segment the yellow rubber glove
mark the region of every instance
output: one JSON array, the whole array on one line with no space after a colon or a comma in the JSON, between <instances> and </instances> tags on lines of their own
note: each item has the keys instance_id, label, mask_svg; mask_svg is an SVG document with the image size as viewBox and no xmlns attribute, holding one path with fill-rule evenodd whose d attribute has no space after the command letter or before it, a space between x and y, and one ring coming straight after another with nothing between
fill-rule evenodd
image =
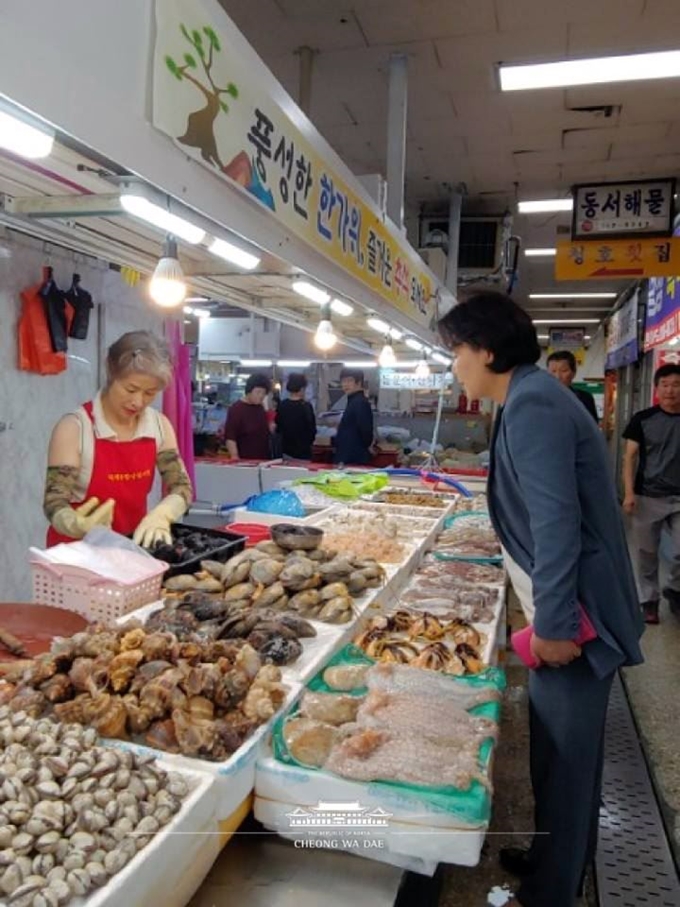
<instances>
[{"instance_id":1,"label":"yellow rubber glove","mask_svg":"<svg viewBox=\"0 0 680 907\"><path fill-rule=\"evenodd\" d=\"M92 497L77 508L65 507L57 511L52 518L52 525L60 534L75 539L83 538L93 527L101 525L110 528L113 521L115 505L115 499L109 499L102 505L97 497Z\"/></svg>"},{"instance_id":2,"label":"yellow rubber glove","mask_svg":"<svg viewBox=\"0 0 680 907\"><path fill-rule=\"evenodd\" d=\"M160 543L171 544L172 540L171 531L171 525L179 519L185 512L187 508L187 503L181 495L171 494L166 497L142 519L134 533L133 539L135 543L145 548L151 548Z\"/></svg>"}]
</instances>

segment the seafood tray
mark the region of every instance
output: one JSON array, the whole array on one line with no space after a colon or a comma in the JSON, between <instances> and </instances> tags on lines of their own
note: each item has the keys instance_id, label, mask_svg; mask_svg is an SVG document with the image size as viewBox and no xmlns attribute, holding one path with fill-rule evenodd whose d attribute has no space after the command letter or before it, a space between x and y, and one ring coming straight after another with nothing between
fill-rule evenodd
<instances>
[{"instance_id":1,"label":"seafood tray","mask_svg":"<svg viewBox=\"0 0 680 907\"><path fill-rule=\"evenodd\" d=\"M460 495L456 493L442 493L425 490L389 486L370 495L362 496L363 500L395 506L416 507L420 510L445 510L454 505Z\"/></svg>"},{"instance_id":2,"label":"seafood tray","mask_svg":"<svg viewBox=\"0 0 680 907\"><path fill-rule=\"evenodd\" d=\"M387 507L370 507L362 502L349 505L337 505L309 519L309 523L324 529L350 529L358 527L359 529L374 528L389 537L404 541L421 538L429 534L432 529L433 522L432 518L421 518L415 517L404 522L403 515L390 514Z\"/></svg>"},{"instance_id":3,"label":"seafood tray","mask_svg":"<svg viewBox=\"0 0 680 907\"><path fill-rule=\"evenodd\" d=\"M200 570L200 562L207 559L223 563L244 549L246 541L245 537L229 531L214 530L183 524L175 524L172 528L173 546L161 546L150 552L153 556L166 561L170 566L164 575L164 579L182 574L193 573ZM201 536L204 547L200 552L177 562L172 559L184 548L184 541ZM189 548L187 554L191 553Z\"/></svg>"}]
</instances>

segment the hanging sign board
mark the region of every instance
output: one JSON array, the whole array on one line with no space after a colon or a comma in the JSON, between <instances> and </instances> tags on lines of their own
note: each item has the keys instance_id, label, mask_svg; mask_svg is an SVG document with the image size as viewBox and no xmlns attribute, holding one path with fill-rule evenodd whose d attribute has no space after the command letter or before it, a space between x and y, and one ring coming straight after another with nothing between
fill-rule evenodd
<instances>
[{"instance_id":1,"label":"hanging sign board","mask_svg":"<svg viewBox=\"0 0 680 907\"><path fill-rule=\"evenodd\" d=\"M667 239L611 240L605 238L576 242L562 241L557 244L555 275L558 280L626 279L631 280L659 276L672 276L680 273L680 237Z\"/></svg>"},{"instance_id":2,"label":"hanging sign board","mask_svg":"<svg viewBox=\"0 0 680 907\"><path fill-rule=\"evenodd\" d=\"M154 127L173 138L181 150L265 207L281 224L413 320L434 330L436 288L422 261L402 236L390 230L382 216L361 197L359 188L325 159L310 125L298 111L295 121L258 81L258 72L233 39L235 27L217 5L199 0L156 0L156 33L153 82L152 120Z\"/></svg>"},{"instance_id":3,"label":"hanging sign board","mask_svg":"<svg viewBox=\"0 0 680 907\"><path fill-rule=\"evenodd\" d=\"M431 389L439 389L449 386L452 382L452 376L450 372L431 372L429 376L421 377L412 372L404 372L388 369L380 369L380 389L412 390Z\"/></svg>"},{"instance_id":4,"label":"hanging sign board","mask_svg":"<svg viewBox=\"0 0 680 907\"><path fill-rule=\"evenodd\" d=\"M572 225L572 240L597 237L671 236L673 227L675 179L669 178L613 183L576 185L572 189L574 202Z\"/></svg>"},{"instance_id":5,"label":"hanging sign board","mask_svg":"<svg viewBox=\"0 0 680 907\"><path fill-rule=\"evenodd\" d=\"M549 343L547 352L548 356L557 351L568 351L572 352L579 366L583 363L585 356L585 329L581 328L573 329L556 327L549 330Z\"/></svg>"},{"instance_id":6,"label":"hanging sign board","mask_svg":"<svg viewBox=\"0 0 680 907\"><path fill-rule=\"evenodd\" d=\"M644 348L645 352L670 341L680 334L680 277L666 278L654 278L649 280L646 316L645 321Z\"/></svg>"},{"instance_id":7,"label":"hanging sign board","mask_svg":"<svg viewBox=\"0 0 680 907\"><path fill-rule=\"evenodd\" d=\"M605 366L606 370L621 368L637 361L639 353L638 344L638 291L619 309L612 314L608 324L606 338L606 355Z\"/></svg>"}]
</instances>

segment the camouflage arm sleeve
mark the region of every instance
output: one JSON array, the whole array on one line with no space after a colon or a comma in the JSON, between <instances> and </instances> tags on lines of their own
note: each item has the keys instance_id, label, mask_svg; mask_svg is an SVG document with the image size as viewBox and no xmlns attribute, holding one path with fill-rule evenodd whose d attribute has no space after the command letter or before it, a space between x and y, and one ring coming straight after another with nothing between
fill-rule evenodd
<instances>
[{"instance_id":1,"label":"camouflage arm sleeve","mask_svg":"<svg viewBox=\"0 0 680 907\"><path fill-rule=\"evenodd\" d=\"M65 507L69 507L73 499L79 473L79 468L70 466L51 466L47 468L47 473L44 493L43 512L47 519L51 524L54 514Z\"/></svg>"},{"instance_id":2,"label":"camouflage arm sleeve","mask_svg":"<svg viewBox=\"0 0 680 907\"><path fill-rule=\"evenodd\" d=\"M165 488L168 494L177 494L183 497L188 507L193 502L193 491L190 479L183 462L177 450L166 450L158 452L157 459L157 466Z\"/></svg>"}]
</instances>

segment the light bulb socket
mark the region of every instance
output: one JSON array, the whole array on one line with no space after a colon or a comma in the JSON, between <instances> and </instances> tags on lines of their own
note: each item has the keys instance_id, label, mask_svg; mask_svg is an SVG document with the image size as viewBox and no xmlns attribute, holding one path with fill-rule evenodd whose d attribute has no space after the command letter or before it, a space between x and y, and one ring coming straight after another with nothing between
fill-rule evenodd
<instances>
[{"instance_id":1,"label":"light bulb socket","mask_svg":"<svg viewBox=\"0 0 680 907\"><path fill-rule=\"evenodd\" d=\"M173 234L167 234L163 244L162 258L173 258L178 260L178 247L177 240Z\"/></svg>"}]
</instances>

